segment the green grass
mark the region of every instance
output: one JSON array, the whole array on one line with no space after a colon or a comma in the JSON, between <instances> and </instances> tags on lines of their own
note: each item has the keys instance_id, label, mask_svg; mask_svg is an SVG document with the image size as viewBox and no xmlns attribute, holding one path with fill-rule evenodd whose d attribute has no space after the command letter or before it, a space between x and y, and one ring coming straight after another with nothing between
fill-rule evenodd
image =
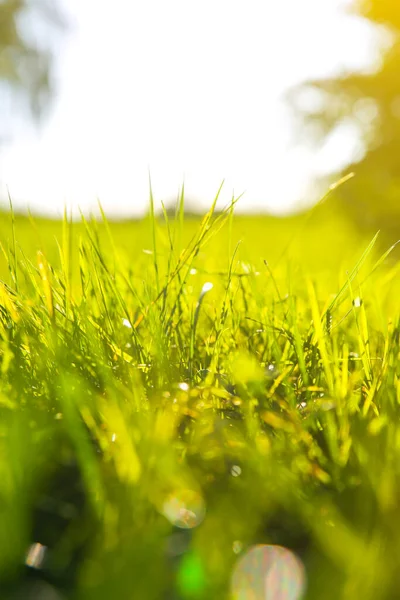
<instances>
[{"instance_id":1,"label":"green grass","mask_svg":"<svg viewBox=\"0 0 400 600\"><path fill-rule=\"evenodd\" d=\"M400 324L397 250L382 254L376 238L365 241L333 207L322 205L311 218L234 217L232 208L214 215L213 208L203 219L184 221L182 203L175 217L149 215L144 221L119 224L103 222L57 223L4 216L0 223L0 517L0 589L4 598L27 598L17 588L33 578L47 580L65 598L216 599L253 598L252 594L232 596L229 588L235 563L254 544L277 544L293 550L303 562L308 580L304 599L389 599L398 597L400 549ZM186 528L174 527L166 507L183 496L188 507ZM48 548L39 570L23 566L30 545L39 542Z\"/></svg>"}]
</instances>

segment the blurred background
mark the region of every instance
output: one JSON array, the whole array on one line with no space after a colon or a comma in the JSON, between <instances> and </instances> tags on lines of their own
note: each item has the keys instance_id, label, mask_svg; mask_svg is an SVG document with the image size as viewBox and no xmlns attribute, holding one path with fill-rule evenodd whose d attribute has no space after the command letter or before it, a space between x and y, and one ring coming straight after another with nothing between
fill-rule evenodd
<instances>
[{"instance_id":1,"label":"blurred background","mask_svg":"<svg viewBox=\"0 0 400 600\"><path fill-rule=\"evenodd\" d=\"M108 3L91 0L3 0L0 4L0 200L5 207L10 193L16 210L60 217L65 205L77 212L95 210L99 198L109 218L136 217L147 212L150 174L155 203L173 204L183 181L188 210L203 212L210 204L222 180L221 206L243 193L236 209L242 212L266 212L283 215L310 207L343 175L354 170L355 177L337 190L330 201L361 229L375 231L380 228L391 239L399 235L398 203L400 147L400 96L399 55L400 5L394 0L283 0L279 2L211 0L199 2L184 0L134 2L125 0Z\"/></svg>"}]
</instances>

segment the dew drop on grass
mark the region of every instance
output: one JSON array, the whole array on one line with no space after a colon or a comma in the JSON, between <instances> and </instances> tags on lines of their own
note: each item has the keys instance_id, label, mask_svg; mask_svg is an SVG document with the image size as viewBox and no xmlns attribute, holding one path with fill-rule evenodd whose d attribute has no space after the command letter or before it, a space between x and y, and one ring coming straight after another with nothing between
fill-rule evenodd
<instances>
[{"instance_id":1,"label":"dew drop on grass","mask_svg":"<svg viewBox=\"0 0 400 600\"><path fill-rule=\"evenodd\" d=\"M212 289L213 289L213 285L211 282L207 282L203 285L200 296L201 295L202 296L208 292Z\"/></svg>"},{"instance_id":2,"label":"dew drop on grass","mask_svg":"<svg viewBox=\"0 0 400 600\"><path fill-rule=\"evenodd\" d=\"M274 379L279 375L279 371L275 365L273 364L268 364L267 368L266 366L266 371L267 377Z\"/></svg>"},{"instance_id":3,"label":"dew drop on grass","mask_svg":"<svg viewBox=\"0 0 400 600\"><path fill-rule=\"evenodd\" d=\"M242 261L241 264L242 269L244 274L250 274L252 271L251 265L248 263Z\"/></svg>"},{"instance_id":4,"label":"dew drop on grass","mask_svg":"<svg viewBox=\"0 0 400 600\"><path fill-rule=\"evenodd\" d=\"M362 299L360 297L356 297L353 301L353 306L357 308L361 306L362 304Z\"/></svg>"},{"instance_id":5,"label":"dew drop on grass","mask_svg":"<svg viewBox=\"0 0 400 600\"><path fill-rule=\"evenodd\" d=\"M249 549L237 562L234 569L231 582L233 600L246 600L250 597L254 600L300 600L305 590L306 584L306 578L304 566L298 557L292 552L284 547L271 545L257 545Z\"/></svg>"},{"instance_id":6,"label":"dew drop on grass","mask_svg":"<svg viewBox=\"0 0 400 600\"><path fill-rule=\"evenodd\" d=\"M125 318L121 320L123 321L122 322L123 326L128 327L126 328L132 329L132 326L129 320Z\"/></svg>"},{"instance_id":7,"label":"dew drop on grass","mask_svg":"<svg viewBox=\"0 0 400 600\"><path fill-rule=\"evenodd\" d=\"M201 495L197 492L193 490L178 490L168 496L163 505L162 510L165 517L176 527L183 529L192 529L196 527L203 521L205 514L205 504Z\"/></svg>"},{"instance_id":8,"label":"dew drop on grass","mask_svg":"<svg viewBox=\"0 0 400 600\"><path fill-rule=\"evenodd\" d=\"M189 386L186 382L182 382L178 384L178 388L183 391L187 392L189 390Z\"/></svg>"}]
</instances>

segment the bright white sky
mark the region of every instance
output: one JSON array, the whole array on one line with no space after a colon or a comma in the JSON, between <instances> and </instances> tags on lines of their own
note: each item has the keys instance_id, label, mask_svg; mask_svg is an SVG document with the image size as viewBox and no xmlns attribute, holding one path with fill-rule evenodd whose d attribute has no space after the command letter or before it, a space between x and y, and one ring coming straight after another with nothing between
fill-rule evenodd
<instances>
[{"instance_id":1,"label":"bright white sky","mask_svg":"<svg viewBox=\"0 0 400 600\"><path fill-rule=\"evenodd\" d=\"M147 210L150 170L155 201L174 199L184 179L187 198L193 198L199 207L207 208L224 178L222 202L227 203L233 194L245 193L238 206L240 210L286 212L307 201L307 189L317 175L343 165L352 155L356 143L347 132L335 135L330 144L318 153L293 145L292 123L281 100L283 92L290 86L307 78L328 75L344 68L365 68L376 56L375 38L368 25L355 17L343 16L341 10L349 1L331 0L114 0L112 4L103 0L64 0L72 19L72 29L60 49L58 60L59 84L57 98L51 114L40 131L25 128L0 156L0 177L3 187L7 184L17 207L28 206L34 211L62 214L64 203L86 211L96 206L98 196L107 213L114 216L140 214Z\"/></svg>"}]
</instances>

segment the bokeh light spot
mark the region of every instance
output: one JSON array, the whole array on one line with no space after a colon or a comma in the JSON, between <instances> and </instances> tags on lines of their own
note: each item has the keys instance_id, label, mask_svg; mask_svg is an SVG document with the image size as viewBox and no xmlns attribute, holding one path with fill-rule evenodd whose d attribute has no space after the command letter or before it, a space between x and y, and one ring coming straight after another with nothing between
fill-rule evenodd
<instances>
[{"instance_id":1,"label":"bokeh light spot","mask_svg":"<svg viewBox=\"0 0 400 600\"><path fill-rule=\"evenodd\" d=\"M35 569L41 569L47 551L47 547L39 543L33 543L29 548L26 556L25 563L28 567Z\"/></svg>"},{"instance_id":2,"label":"bokeh light spot","mask_svg":"<svg viewBox=\"0 0 400 600\"><path fill-rule=\"evenodd\" d=\"M173 525L179 528L186 529L191 529L198 526L203 521L205 514L205 505L202 497L197 491L185 489L177 491L171 494L164 503L162 512Z\"/></svg>"},{"instance_id":3,"label":"bokeh light spot","mask_svg":"<svg viewBox=\"0 0 400 600\"><path fill-rule=\"evenodd\" d=\"M292 552L284 547L271 545L257 545L249 549L237 562L232 577L232 596L234 600L279 600L300 600L305 590L306 584L306 578L304 566L298 557Z\"/></svg>"},{"instance_id":4,"label":"bokeh light spot","mask_svg":"<svg viewBox=\"0 0 400 600\"><path fill-rule=\"evenodd\" d=\"M13 600L65 600L65 597L55 588L46 582L44 581L32 581L28 582L19 589L16 594L12 596Z\"/></svg>"},{"instance_id":5,"label":"bokeh light spot","mask_svg":"<svg viewBox=\"0 0 400 600\"><path fill-rule=\"evenodd\" d=\"M242 471L241 467L237 465L233 465L231 469L231 475L234 477L238 477L241 475Z\"/></svg>"},{"instance_id":6,"label":"bokeh light spot","mask_svg":"<svg viewBox=\"0 0 400 600\"><path fill-rule=\"evenodd\" d=\"M188 531L182 531L178 532L175 532L168 538L166 546L166 554L170 557L176 557L181 555L185 553L188 549L190 543L191 537L191 533Z\"/></svg>"},{"instance_id":7,"label":"bokeh light spot","mask_svg":"<svg viewBox=\"0 0 400 600\"><path fill-rule=\"evenodd\" d=\"M196 554L190 553L185 556L182 560L177 578L178 587L181 593L186 597L195 597L202 594L205 584L205 577L202 562Z\"/></svg>"}]
</instances>

